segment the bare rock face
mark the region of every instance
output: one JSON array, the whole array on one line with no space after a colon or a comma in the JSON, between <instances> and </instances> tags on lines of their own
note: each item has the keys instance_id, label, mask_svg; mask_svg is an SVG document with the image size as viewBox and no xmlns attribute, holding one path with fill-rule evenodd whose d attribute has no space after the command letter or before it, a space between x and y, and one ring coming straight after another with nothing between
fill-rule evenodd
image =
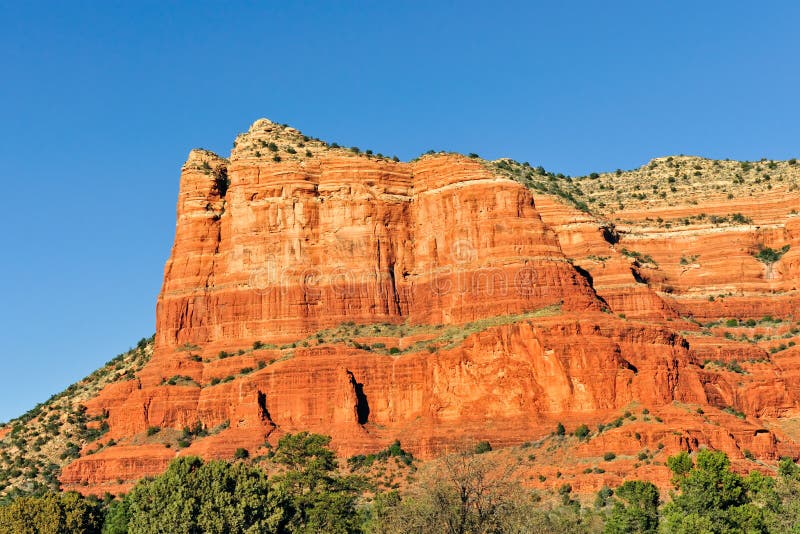
<instances>
[{"instance_id":1,"label":"bare rock face","mask_svg":"<svg viewBox=\"0 0 800 534\"><path fill-rule=\"evenodd\" d=\"M463 323L477 318L523 311L563 301L571 309L598 308L591 289L566 261L554 232L541 221L528 190L515 182L494 176L482 163L460 156L432 156L410 164L361 157L335 150L304 158L287 158L279 162L252 156L248 148L235 148L230 163L193 151L182 172L176 239L158 306L157 346L164 349L187 343L220 345L293 340L341 322ZM239 147L255 146L277 126L267 124L261 132L258 123L239 142ZM217 181L230 180L223 199Z\"/></svg>"},{"instance_id":2,"label":"bare rock face","mask_svg":"<svg viewBox=\"0 0 800 534\"><path fill-rule=\"evenodd\" d=\"M340 455L374 452L397 438L417 456L429 457L476 440L512 446L546 435L561 421L569 428L608 423L635 406L651 414L637 424L637 445L619 427L575 448L576 457L647 445L667 453L706 446L722 449L738 460L753 455L767 461L795 452L796 437L784 419L798 412L797 348L787 345L797 334L800 268L800 219L790 211L800 205L796 189L771 203L755 197L724 208L750 222L718 228L697 220L677 228L650 227L646 219L659 210L685 219L705 209L699 206L662 207L601 217L581 211L553 195L526 187L480 159L436 153L407 164L334 147L263 119L238 138L229 160L203 150L193 150L182 170L175 240L157 307L156 345L153 358L134 380L109 386L87 405L91 413L106 413L114 445L76 460L62 471L64 487L94 493L128 487L139 477L160 471L176 453L228 458L240 447L254 452L287 432L307 430L331 435ZM147 428L182 430L199 426L209 431L180 446ZM765 264L754 258L760 247L787 247L778 261Z\"/></svg>"}]
</instances>

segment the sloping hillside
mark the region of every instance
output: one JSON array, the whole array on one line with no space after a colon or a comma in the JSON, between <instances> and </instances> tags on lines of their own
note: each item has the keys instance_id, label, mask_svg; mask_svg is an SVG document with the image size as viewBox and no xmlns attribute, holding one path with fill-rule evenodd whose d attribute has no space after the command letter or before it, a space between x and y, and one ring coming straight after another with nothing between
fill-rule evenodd
<instances>
[{"instance_id":1,"label":"sloping hillside","mask_svg":"<svg viewBox=\"0 0 800 534\"><path fill-rule=\"evenodd\" d=\"M107 432L108 426L102 415L88 416L83 402L94 397L106 386L112 383L133 379L150 358L153 347L153 337L139 341L136 347L119 355L98 370L37 406L23 415L0 426L0 498L13 495L17 492L35 492L42 488L59 489L58 477L62 467L79 456L83 448Z\"/></svg>"}]
</instances>

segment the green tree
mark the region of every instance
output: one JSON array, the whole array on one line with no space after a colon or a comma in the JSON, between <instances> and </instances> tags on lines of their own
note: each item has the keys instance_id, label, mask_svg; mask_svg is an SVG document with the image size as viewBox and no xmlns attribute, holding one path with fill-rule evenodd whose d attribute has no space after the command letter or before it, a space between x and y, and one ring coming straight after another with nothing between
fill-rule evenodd
<instances>
[{"instance_id":1,"label":"green tree","mask_svg":"<svg viewBox=\"0 0 800 534\"><path fill-rule=\"evenodd\" d=\"M658 516L659 492L656 486L649 482L635 480L625 482L616 489L614 503L604 530L605 534L648 533L656 533L659 522Z\"/></svg>"},{"instance_id":2,"label":"green tree","mask_svg":"<svg viewBox=\"0 0 800 534\"><path fill-rule=\"evenodd\" d=\"M302 432L297 434L287 434L280 439L272 461L288 470L273 477L274 490L280 501L285 514L281 524L281 530L296 533L312 533L323 532L332 534L361 532L360 523L356 508L356 501L363 488L363 480L358 476L341 477L336 470L338 466L333 452L328 448L331 437Z\"/></svg>"},{"instance_id":3,"label":"green tree","mask_svg":"<svg viewBox=\"0 0 800 534\"><path fill-rule=\"evenodd\" d=\"M273 458L280 473L269 480L263 470L244 462L204 461L195 457L182 457L172 462L165 473L155 478L142 480L122 501L113 501L109 507L104 532L108 534L143 534L168 532L172 534L217 533L352 533L361 532L355 504L362 488L357 477L342 477L338 475L335 456L328 446L331 438L312 434L285 435L279 443Z\"/></svg>"},{"instance_id":4,"label":"green tree","mask_svg":"<svg viewBox=\"0 0 800 534\"><path fill-rule=\"evenodd\" d=\"M679 487L680 483L688 474L694 466L691 456L686 451L682 451L678 454L667 458L667 467L673 472L672 483L677 487Z\"/></svg>"},{"instance_id":5,"label":"green tree","mask_svg":"<svg viewBox=\"0 0 800 534\"><path fill-rule=\"evenodd\" d=\"M663 532L674 533L724 533L743 532L752 533L767 532L763 509L752 503L752 494L745 479L731 470L729 459L723 452L704 450L697 454L696 465L687 472L685 458L670 458L668 465L676 476L680 493L673 496L672 501L663 506L660 527ZM685 473L684 479L678 478Z\"/></svg>"},{"instance_id":6,"label":"green tree","mask_svg":"<svg viewBox=\"0 0 800 534\"><path fill-rule=\"evenodd\" d=\"M49 493L39 497L19 497L6 506L0 507L0 534L59 534L63 533L90 534L99 533L102 526L102 512L100 503L95 498L86 498L75 492Z\"/></svg>"},{"instance_id":7,"label":"green tree","mask_svg":"<svg viewBox=\"0 0 800 534\"><path fill-rule=\"evenodd\" d=\"M784 458L779 462L778 475L774 480L770 478L766 479L767 484L761 485L759 493L760 500L764 508L768 527L770 532L783 532L800 533L800 467L789 458Z\"/></svg>"},{"instance_id":8,"label":"green tree","mask_svg":"<svg viewBox=\"0 0 800 534\"><path fill-rule=\"evenodd\" d=\"M102 531L102 534L127 534L130 517L129 500L124 499L115 500L109 503L106 513Z\"/></svg>"},{"instance_id":9,"label":"green tree","mask_svg":"<svg viewBox=\"0 0 800 534\"><path fill-rule=\"evenodd\" d=\"M778 249L773 249L769 247L764 247L762 246L756 255L756 259L757 259L763 263L771 265L781 259L782 256L790 249L790 245L786 245Z\"/></svg>"},{"instance_id":10,"label":"green tree","mask_svg":"<svg viewBox=\"0 0 800 534\"><path fill-rule=\"evenodd\" d=\"M232 464L222 461L210 461L206 463L196 457L183 457L173 461L165 473L153 479L141 481L125 498L125 502L119 506L126 507L129 517L127 533L136 534L161 533L188 534L197 532L216 533L275 532L283 517L283 511L272 490L263 470L239 462ZM122 510L116 509L115 532L125 532L122 518L127 514Z\"/></svg>"}]
</instances>

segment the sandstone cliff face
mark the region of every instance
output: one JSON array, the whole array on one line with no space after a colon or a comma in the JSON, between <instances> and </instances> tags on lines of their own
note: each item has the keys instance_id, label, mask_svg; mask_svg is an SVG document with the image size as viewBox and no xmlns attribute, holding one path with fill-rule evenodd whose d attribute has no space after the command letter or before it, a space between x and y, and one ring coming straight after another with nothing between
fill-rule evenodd
<instances>
[{"instance_id":1,"label":"sandstone cliff face","mask_svg":"<svg viewBox=\"0 0 800 534\"><path fill-rule=\"evenodd\" d=\"M197 150L191 154L182 173L175 247L166 269L164 287L158 303L157 350L183 344L293 340L342 322L460 323L487 316L519 312L563 301L571 309L596 308L592 290L565 260L554 232L541 221L529 192L515 182L493 176L480 162L460 156L426 157L412 165L361 157L339 150L319 152L312 157L287 158L279 162L253 155L250 148L278 135L282 147L287 142L284 128L258 121L239 141L229 163ZM223 199L216 184L222 172L231 180Z\"/></svg>"},{"instance_id":2,"label":"sandstone cliff face","mask_svg":"<svg viewBox=\"0 0 800 534\"><path fill-rule=\"evenodd\" d=\"M325 145L292 129L260 119L237 142L229 160L196 149L182 169L175 241L158 302L156 344L152 361L132 380L111 385L88 404L90 413L107 414L113 446L75 461L62 472L63 486L87 492L129 487L136 478L159 471L177 453L229 458L239 446L255 452L285 433L306 430L329 434L341 455L376 451L397 438L417 456L428 457L478 439L509 447L548 434L560 420L570 428L608 423L636 406L651 413L637 426L635 446L620 426L573 450L574 457L602 455L601 451L645 446L669 452L711 445L742 459L745 451L767 461L794 452L795 434L785 418L798 412L799 397L793 370L798 349L786 345L797 337L800 218L791 212L800 202L795 190L769 203L759 197L724 206L661 206L617 216L584 213L553 195L531 190L481 160L441 153L406 164ZM721 225L697 218L679 227L652 224L647 217L690 219L702 211L738 212L746 223ZM213 431L183 449L146 429L194 427L198 423ZM790 245L778 261L767 265L754 258L760 247L779 248Z\"/></svg>"}]
</instances>

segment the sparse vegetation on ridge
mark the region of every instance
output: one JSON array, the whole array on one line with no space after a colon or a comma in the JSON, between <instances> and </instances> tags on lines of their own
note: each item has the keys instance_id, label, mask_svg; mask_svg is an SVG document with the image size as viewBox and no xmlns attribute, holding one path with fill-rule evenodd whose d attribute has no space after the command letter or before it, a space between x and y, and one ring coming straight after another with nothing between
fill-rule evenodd
<instances>
[{"instance_id":1,"label":"sparse vegetation on ridge","mask_svg":"<svg viewBox=\"0 0 800 534\"><path fill-rule=\"evenodd\" d=\"M747 197L775 189L791 191L800 189L800 169L794 158L787 161L762 160L755 162L716 160L693 156L674 156L657 158L637 169L601 173L592 172L584 176L573 176L547 171L542 167L506 158L490 161L482 160L477 153L469 153L466 157L482 161L491 172L514 180L539 193L552 195L580 210L601 218L621 210L697 204L702 199L716 199L721 202ZM400 162L396 156L390 157L354 146L350 148L304 135L294 128L262 119L255 122L248 131L236 138L232 158L267 158L277 162L307 160L331 151L342 156L374 159L389 162ZM752 219L740 213L730 213L723 215L711 215L704 221L715 226L752 224ZM645 220L666 228L689 224L695 216L672 219ZM429 150L414 160L447 152Z\"/></svg>"},{"instance_id":2,"label":"sparse vegetation on ridge","mask_svg":"<svg viewBox=\"0 0 800 534\"><path fill-rule=\"evenodd\" d=\"M357 325L353 323L345 323L336 328L323 330L295 343L270 348L288 349L297 347L331 343L345 343L362 350L366 350L382 354L396 355L427 350L431 352L441 349L450 349L462 343L468 336L492 327L515 323L539 317L546 317L560 313L561 305L553 305L541 309L519 314L491 317L460 325L414 325L385 323ZM398 338L431 333L430 339L415 341L406 348L388 347L383 343L364 344L357 341L359 337Z\"/></svg>"},{"instance_id":3,"label":"sparse vegetation on ridge","mask_svg":"<svg viewBox=\"0 0 800 534\"><path fill-rule=\"evenodd\" d=\"M40 493L45 490L58 488L58 477L63 466L76 457L84 446L98 439L109 429L103 417L88 417L83 403L97 395L102 388L111 383L133 379L149 360L152 353L153 341L152 337L140 341L136 347L116 357L84 379L72 385L18 418L10 421L1 427L10 429L9 433L0 439L0 500L22 493Z\"/></svg>"},{"instance_id":4,"label":"sparse vegetation on ridge","mask_svg":"<svg viewBox=\"0 0 800 534\"><path fill-rule=\"evenodd\" d=\"M277 344L256 342L253 347L238 350L238 355L251 354L255 351L262 350L280 351L280 356L267 358L258 363L258 370L277 361L292 357L298 347L310 347L328 344L344 344L357 349L382 354L395 356L407 353L426 351L432 353L442 349L451 349L459 345L470 335L490 328L559 314L562 306L558 304L523 313L491 317L459 325L417 325L384 323L374 324L357 324L353 322L346 322L337 327L321 330L302 339L289 343ZM388 346L383 342L374 342L358 341L363 338L396 338L398 345L402 337L421 336L430 335L425 339L415 341L404 348L397 346ZM218 356L220 360L235 355L222 350ZM239 373L247 374L255 370L246 366ZM215 385L228 379L212 379L210 385Z\"/></svg>"},{"instance_id":5,"label":"sparse vegetation on ridge","mask_svg":"<svg viewBox=\"0 0 800 534\"><path fill-rule=\"evenodd\" d=\"M506 158L486 163L493 171L517 181L537 192L556 196L580 210L602 217L623 209L648 209L656 207L696 204L703 198L715 198L722 202L750 196L777 188L793 191L800 189L800 171L795 160L780 162L765 159L755 163L715 160L690 156L675 156L655 159L645 166L627 171L620 170L610 173L591 173L585 176L572 177L559 173L548 172L541 166L535 167ZM733 224L752 224L752 219L740 213L733 213L726 215L711 215L705 220L712 225ZM686 225L698 216L670 220L644 219L664 227Z\"/></svg>"}]
</instances>

